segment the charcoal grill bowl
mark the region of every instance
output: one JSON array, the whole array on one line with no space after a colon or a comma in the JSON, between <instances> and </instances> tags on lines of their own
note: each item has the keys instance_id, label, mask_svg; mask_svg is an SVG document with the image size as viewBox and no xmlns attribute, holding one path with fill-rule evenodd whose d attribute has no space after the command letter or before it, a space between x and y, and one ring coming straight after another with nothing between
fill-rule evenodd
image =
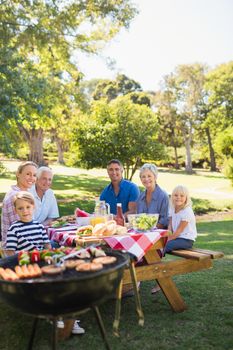
<instances>
[{"instance_id":1,"label":"charcoal grill bowl","mask_svg":"<svg viewBox=\"0 0 233 350\"><path fill-rule=\"evenodd\" d=\"M92 307L101 303L112 295L116 290L123 276L124 269L127 264L129 259L128 255L118 251L108 252L108 255L114 256L118 259L115 263L104 266L104 269L94 272L86 272L66 271L60 275L51 277L13 281L0 281L0 298L14 308L24 313L40 317L57 317L55 316L70 314ZM12 264L0 264L4 267L12 266Z\"/></svg>"}]
</instances>

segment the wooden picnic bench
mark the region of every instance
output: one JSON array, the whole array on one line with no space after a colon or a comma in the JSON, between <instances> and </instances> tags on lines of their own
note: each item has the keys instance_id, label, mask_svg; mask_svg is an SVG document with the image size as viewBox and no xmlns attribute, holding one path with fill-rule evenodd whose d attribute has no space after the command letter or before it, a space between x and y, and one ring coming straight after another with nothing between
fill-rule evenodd
<instances>
[{"instance_id":1,"label":"wooden picnic bench","mask_svg":"<svg viewBox=\"0 0 233 350\"><path fill-rule=\"evenodd\" d=\"M175 283L172 279L173 276L189 273L212 268L213 266L213 259L223 258L224 254L220 252L196 248L185 250L173 250L170 254L179 258L172 260L162 260L157 250L163 248L165 242L165 238L162 238L157 242L153 246L145 255L146 264L139 266L135 265L136 271L137 281L141 281L156 280L172 309L176 312L183 312L187 307ZM131 277L128 269L124 273L123 283L128 285L131 281Z\"/></svg>"}]
</instances>

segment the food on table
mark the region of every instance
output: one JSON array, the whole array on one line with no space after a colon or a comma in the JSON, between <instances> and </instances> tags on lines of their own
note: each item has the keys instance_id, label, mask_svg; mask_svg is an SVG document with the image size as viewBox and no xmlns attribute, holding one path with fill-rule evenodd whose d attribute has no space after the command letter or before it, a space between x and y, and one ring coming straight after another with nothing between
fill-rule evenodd
<instances>
[{"instance_id":1,"label":"food on table","mask_svg":"<svg viewBox=\"0 0 233 350\"><path fill-rule=\"evenodd\" d=\"M112 256L107 256L103 257L99 257L94 259L93 262L94 263L109 264L113 263L117 260L116 257Z\"/></svg>"},{"instance_id":2,"label":"food on table","mask_svg":"<svg viewBox=\"0 0 233 350\"><path fill-rule=\"evenodd\" d=\"M66 225L68 223L64 220L59 220L61 221L55 220L52 224L51 226L54 228L56 228L61 227Z\"/></svg>"},{"instance_id":3,"label":"food on table","mask_svg":"<svg viewBox=\"0 0 233 350\"><path fill-rule=\"evenodd\" d=\"M82 226L77 229L76 234L83 237L86 236L91 236L93 233L93 227L92 225L88 225L86 226Z\"/></svg>"},{"instance_id":4,"label":"food on table","mask_svg":"<svg viewBox=\"0 0 233 350\"><path fill-rule=\"evenodd\" d=\"M60 274L64 269L62 267L58 266L50 265L45 266L41 267L41 270L43 274L52 275Z\"/></svg>"},{"instance_id":5,"label":"food on table","mask_svg":"<svg viewBox=\"0 0 233 350\"><path fill-rule=\"evenodd\" d=\"M105 229L105 224L103 223L99 223L95 225L93 229L93 235L96 236L102 236L103 233Z\"/></svg>"},{"instance_id":6,"label":"food on table","mask_svg":"<svg viewBox=\"0 0 233 350\"><path fill-rule=\"evenodd\" d=\"M117 226L115 220L112 220L105 223L102 223L96 224L93 230L93 235L96 236L110 236L115 234Z\"/></svg>"},{"instance_id":7,"label":"food on table","mask_svg":"<svg viewBox=\"0 0 233 350\"><path fill-rule=\"evenodd\" d=\"M125 226L117 225L116 228L116 230L114 234L119 235L123 235L127 234L127 228Z\"/></svg>"},{"instance_id":8,"label":"food on table","mask_svg":"<svg viewBox=\"0 0 233 350\"><path fill-rule=\"evenodd\" d=\"M158 220L159 214L147 214L144 213L140 214L129 214L128 217L129 224L131 225L134 230L145 231L147 231L155 227L156 227L157 222Z\"/></svg>"},{"instance_id":9,"label":"food on table","mask_svg":"<svg viewBox=\"0 0 233 350\"><path fill-rule=\"evenodd\" d=\"M90 214L78 208L76 208L75 212L75 216L78 217L88 217Z\"/></svg>"},{"instance_id":10,"label":"food on table","mask_svg":"<svg viewBox=\"0 0 233 350\"><path fill-rule=\"evenodd\" d=\"M105 230L103 232L103 236L110 236L114 234L115 234L117 227L116 221L114 220L112 220L108 222L105 225Z\"/></svg>"},{"instance_id":11,"label":"food on table","mask_svg":"<svg viewBox=\"0 0 233 350\"><path fill-rule=\"evenodd\" d=\"M53 221L52 225L50 225L54 228L57 228L65 226L68 224L76 223L75 222L76 218L75 215L70 215L68 216L63 216Z\"/></svg>"}]
</instances>

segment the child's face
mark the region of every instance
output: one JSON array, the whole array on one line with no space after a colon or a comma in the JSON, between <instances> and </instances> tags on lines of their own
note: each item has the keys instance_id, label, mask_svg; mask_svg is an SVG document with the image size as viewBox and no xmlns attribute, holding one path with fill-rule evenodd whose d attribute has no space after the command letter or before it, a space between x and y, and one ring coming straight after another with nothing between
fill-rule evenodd
<instances>
[{"instance_id":1,"label":"child's face","mask_svg":"<svg viewBox=\"0 0 233 350\"><path fill-rule=\"evenodd\" d=\"M183 207L185 205L187 197L186 195L182 193L177 192L173 194L173 202L175 207Z\"/></svg>"},{"instance_id":2,"label":"child's face","mask_svg":"<svg viewBox=\"0 0 233 350\"><path fill-rule=\"evenodd\" d=\"M15 203L15 211L18 215L21 221L24 222L28 222L32 221L33 215L34 205L27 201L22 199L17 199Z\"/></svg>"}]
</instances>

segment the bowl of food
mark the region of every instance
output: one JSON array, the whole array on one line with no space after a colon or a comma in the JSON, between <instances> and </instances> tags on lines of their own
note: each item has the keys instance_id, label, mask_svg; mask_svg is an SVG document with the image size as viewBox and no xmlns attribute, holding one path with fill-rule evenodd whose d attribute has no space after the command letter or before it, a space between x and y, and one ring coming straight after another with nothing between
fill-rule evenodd
<instances>
[{"instance_id":1,"label":"bowl of food","mask_svg":"<svg viewBox=\"0 0 233 350\"><path fill-rule=\"evenodd\" d=\"M156 213L154 214L150 214L142 213L140 214L129 214L128 216L128 220L130 228L132 228L136 231L141 231L143 232L151 230L156 227L158 220L159 216L160 215Z\"/></svg>"}]
</instances>

